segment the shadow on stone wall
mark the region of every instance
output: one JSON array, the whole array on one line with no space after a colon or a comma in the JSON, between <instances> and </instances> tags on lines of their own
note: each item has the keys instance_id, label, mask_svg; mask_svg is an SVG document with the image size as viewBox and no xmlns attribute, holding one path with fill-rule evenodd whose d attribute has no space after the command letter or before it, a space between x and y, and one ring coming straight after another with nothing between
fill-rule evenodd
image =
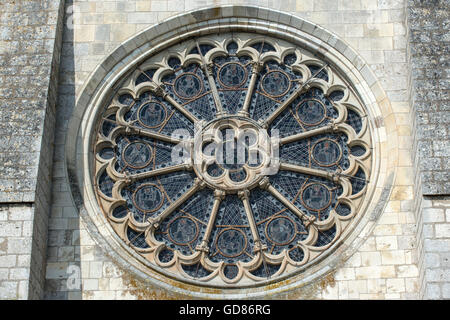
<instances>
[{"instance_id":1,"label":"shadow on stone wall","mask_svg":"<svg viewBox=\"0 0 450 320\"><path fill-rule=\"evenodd\" d=\"M73 205L66 177L64 155L65 139L69 120L75 105L76 94L75 89L75 55L77 50L74 46L74 30L70 26L72 0L68 0L65 4L64 28L59 79L58 98L56 110L55 142L53 159L52 204L49 223L49 230L47 256L47 263L44 299L82 299L80 237L80 221L79 213Z\"/></svg>"}]
</instances>

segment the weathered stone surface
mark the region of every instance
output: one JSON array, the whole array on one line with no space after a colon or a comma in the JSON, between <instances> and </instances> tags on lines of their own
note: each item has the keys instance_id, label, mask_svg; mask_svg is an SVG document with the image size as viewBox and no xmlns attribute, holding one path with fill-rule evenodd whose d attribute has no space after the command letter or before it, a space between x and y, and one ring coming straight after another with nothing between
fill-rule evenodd
<instances>
[{"instance_id":1,"label":"weathered stone surface","mask_svg":"<svg viewBox=\"0 0 450 320\"><path fill-rule=\"evenodd\" d=\"M445 166L450 162L449 147L449 121L448 105L450 88L448 70L450 58L449 42L450 26L449 22L450 3L446 1L425 1L409 0L407 9L408 37L408 51L409 67L411 71L410 81L411 91L411 103L413 110L415 125L416 165L422 180L421 188L424 195L441 195L450 194L450 185L448 177L444 177L440 174L434 174L430 175L425 172L429 167L430 162L435 164L434 170L448 170ZM438 165L436 158L441 160Z\"/></svg>"},{"instance_id":2,"label":"weathered stone surface","mask_svg":"<svg viewBox=\"0 0 450 320\"><path fill-rule=\"evenodd\" d=\"M46 249L47 221L50 204L50 191L55 115L55 107L57 92L57 71L59 67L60 44L62 27L63 1L47 0L5 0L0 3L0 142L0 211L9 212L9 220L0 227L0 233L8 235L7 250L9 254L23 254L30 257L16 262L24 267L10 270L9 282L0 282L0 294L6 298L38 298L43 296L44 272ZM16 291L3 294L5 288Z\"/></svg>"},{"instance_id":3,"label":"weathered stone surface","mask_svg":"<svg viewBox=\"0 0 450 320\"><path fill-rule=\"evenodd\" d=\"M450 27L448 22L450 6L449 1L435 0L408 0L406 13L408 33L407 54L411 111L411 116L414 127L413 131L414 161L416 175L415 182L415 214L419 223L417 238L419 256L420 278L420 297L431 299L443 299L442 287L449 280L436 276L443 272L441 268L442 256L447 255L449 250L448 233L448 224L445 220L445 211L449 204L450 182L448 173L449 153L449 117L448 109L449 101L448 61L450 61L449 40L448 36Z\"/></svg>"}]
</instances>

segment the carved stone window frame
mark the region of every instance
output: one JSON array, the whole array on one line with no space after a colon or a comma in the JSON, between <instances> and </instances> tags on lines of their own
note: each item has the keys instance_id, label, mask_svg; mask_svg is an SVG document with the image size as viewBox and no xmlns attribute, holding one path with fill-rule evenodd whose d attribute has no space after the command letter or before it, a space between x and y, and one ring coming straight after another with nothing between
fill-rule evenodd
<instances>
[{"instance_id":1,"label":"carved stone window frame","mask_svg":"<svg viewBox=\"0 0 450 320\"><path fill-rule=\"evenodd\" d=\"M392 111L386 96L367 65L357 53L336 36L316 25L292 15L273 10L248 6L223 6L184 13L171 18L140 33L120 46L100 64L83 86L70 123L66 143L67 171L75 204L79 210L91 234L98 244L108 252L118 264L129 270L144 282L152 283L172 291L196 297L210 297L225 298L253 297L280 292L302 286L315 280L334 269L349 257L368 235L382 212L392 188L395 174L397 151L385 142L388 136L391 141L396 140L395 127L391 121L386 121L391 115ZM371 177L367 187L367 194L371 196L365 198L358 215L345 230L340 239L331 245L323 255L310 264L306 264L287 279L276 279L276 285L270 281L233 287L206 288L197 282L179 278L166 273L151 265L119 239L100 211L92 184L90 166L93 160L92 145L99 108L112 98L110 93L117 91L122 79L130 75L130 71L149 57L185 39L217 33L218 32L248 32L280 38L316 54L319 59L330 64L357 94L367 113L367 122L372 131L372 151Z\"/></svg>"}]
</instances>

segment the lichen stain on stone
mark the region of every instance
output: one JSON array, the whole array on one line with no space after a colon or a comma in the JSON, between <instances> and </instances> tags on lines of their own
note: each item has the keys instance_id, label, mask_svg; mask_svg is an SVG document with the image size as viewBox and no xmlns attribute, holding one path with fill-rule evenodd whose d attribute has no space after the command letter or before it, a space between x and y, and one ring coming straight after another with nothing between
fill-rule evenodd
<instances>
[{"instance_id":1,"label":"lichen stain on stone","mask_svg":"<svg viewBox=\"0 0 450 320\"><path fill-rule=\"evenodd\" d=\"M124 296L128 294L135 296L139 300L181 300L194 299L195 297L174 292L171 291L164 288L159 288L153 285L146 283L145 284L122 268L118 267L122 272L122 277L123 283L129 288L123 291L121 295ZM168 280L167 283L168 284L175 288L179 288L188 291L196 292L197 290L191 286L175 281ZM201 292L204 294L219 294L224 292L220 289L208 288L201 288Z\"/></svg>"},{"instance_id":2,"label":"lichen stain on stone","mask_svg":"<svg viewBox=\"0 0 450 320\"><path fill-rule=\"evenodd\" d=\"M265 288L266 290L270 290L282 288L282 287L287 285L291 283L291 282L288 278L287 280L276 282L272 284L267 285Z\"/></svg>"},{"instance_id":3,"label":"lichen stain on stone","mask_svg":"<svg viewBox=\"0 0 450 320\"><path fill-rule=\"evenodd\" d=\"M7 239L4 239L0 241L0 253L2 253L2 254L7 252L7 248L8 242L7 244Z\"/></svg>"},{"instance_id":4,"label":"lichen stain on stone","mask_svg":"<svg viewBox=\"0 0 450 320\"><path fill-rule=\"evenodd\" d=\"M178 300L182 299L186 300L191 299L196 299L196 297L174 292L167 289L158 287L147 282L140 280L118 264L114 264L116 268L121 272L115 276L121 277L123 282L128 288L128 289L122 291L121 296L125 296L128 294L134 296L139 300ZM178 288L188 292L200 292L204 294L222 294L224 290L204 287L200 288L169 279L166 279L166 283L174 288ZM106 255L111 261L115 260L107 254ZM213 295L210 299L214 299Z\"/></svg>"},{"instance_id":5,"label":"lichen stain on stone","mask_svg":"<svg viewBox=\"0 0 450 320\"><path fill-rule=\"evenodd\" d=\"M93 297L93 292L91 291L85 291L84 290L82 299L85 300L91 300Z\"/></svg>"},{"instance_id":6,"label":"lichen stain on stone","mask_svg":"<svg viewBox=\"0 0 450 320\"><path fill-rule=\"evenodd\" d=\"M290 300L313 300L322 299L321 295L324 291L327 292L329 287L335 287L336 281L334 276L334 272L328 274L323 278L317 280L312 283L293 289L287 290L281 293L277 293L273 295L264 297L266 298ZM285 282L276 284L281 287Z\"/></svg>"},{"instance_id":7,"label":"lichen stain on stone","mask_svg":"<svg viewBox=\"0 0 450 320\"><path fill-rule=\"evenodd\" d=\"M324 291L328 291L327 288L330 287L334 288L336 284L336 281L333 273L331 273L327 275L327 276L320 280L319 285L323 292Z\"/></svg>"},{"instance_id":8,"label":"lichen stain on stone","mask_svg":"<svg viewBox=\"0 0 450 320\"><path fill-rule=\"evenodd\" d=\"M184 295L179 293L171 292L169 290L162 288L158 288L152 285L144 284L133 276L123 270L122 281L130 288L122 293L123 297L127 293L135 296L139 300L167 300L194 299L194 296ZM171 286L182 289L188 291L194 291L192 287L188 285L174 281L167 281ZM208 288L202 288L201 291L204 294L219 294L224 292L220 289Z\"/></svg>"},{"instance_id":9,"label":"lichen stain on stone","mask_svg":"<svg viewBox=\"0 0 450 320\"><path fill-rule=\"evenodd\" d=\"M270 291L278 288L277 293L262 295L262 299L306 300L316 300L322 298L322 293L327 292L330 287L334 288L337 283L334 276L335 272L329 272L326 276L311 283L294 288L287 288L283 291L283 287L287 286L292 283L292 279L288 279L265 286L263 291ZM121 278L128 289L122 291L120 296L124 297L127 295L135 296L137 300L182 300L197 299L196 297L174 292L167 289L158 287L148 283L144 283L119 266L116 267L123 272ZM214 299L214 294L224 294L226 290L221 289L204 287L200 289L197 287L171 280L166 282L175 288L179 288L186 291L199 292L213 295L209 298Z\"/></svg>"},{"instance_id":10,"label":"lichen stain on stone","mask_svg":"<svg viewBox=\"0 0 450 320\"><path fill-rule=\"evenodd\" d=\"M195 288L198 290L196 290L191 286L187 284L182 283L182 282L168 280L169 284L173 286L184 290L191 291L199 291L198 288L198 287ZM223 291L219 289L204 287L203 286L200 290L200 292L205 293L214 294L218 294L223 293Z\"/></svg>"},{"instance_id":11,"label":"lichen stain on stone","mask_svg":"<svg viewBox=\"0 0 450 320\"><path fill-rule=\"evenodd\" d=\"M134 296L139 300L173 300L188 299L190 297L175 293L171 293L166 290L162 288L156 288L151 285L145 285L143 284L125 271L123 271L122 279L124 284L126 284L129 289L123 291L121 295L124 296L127 294Z\"/></svg>"}]
</instances>

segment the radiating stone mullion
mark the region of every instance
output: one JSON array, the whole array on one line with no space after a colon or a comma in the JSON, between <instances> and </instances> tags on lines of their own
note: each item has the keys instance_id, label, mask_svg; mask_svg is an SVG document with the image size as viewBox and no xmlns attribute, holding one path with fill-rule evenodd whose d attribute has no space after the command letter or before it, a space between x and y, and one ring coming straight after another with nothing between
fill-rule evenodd
<instances>
[{"instance_id":1,"label":"radiating stone mullion","mask_svg":"<svg viewBox=\"0 0 450 320\"><path fill-rule=\"evenodd\" d=\"M202 251L207 252L209 251L208 247L210 238L216 219L220 204L223 200L225 197L225 192L218 189L214 191L214 202L204 235L200 244L196 249L198 251Z\"/></svg>"}]
</instances>

